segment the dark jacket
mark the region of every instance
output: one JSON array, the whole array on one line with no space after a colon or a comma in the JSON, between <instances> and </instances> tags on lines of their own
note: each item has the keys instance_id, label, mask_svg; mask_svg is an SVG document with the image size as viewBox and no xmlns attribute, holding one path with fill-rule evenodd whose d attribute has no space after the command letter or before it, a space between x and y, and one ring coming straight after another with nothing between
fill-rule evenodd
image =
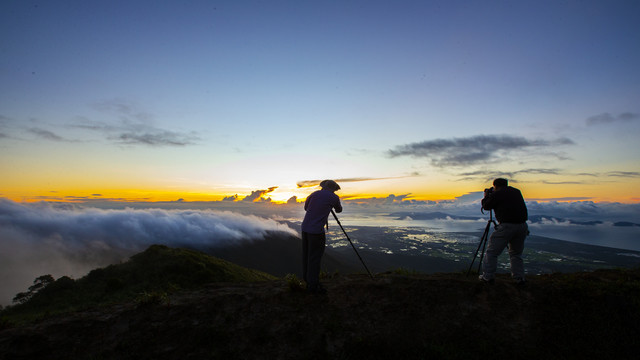
<instances>
[{"instance_id":1,"label":"dark jacket","mask_svg":"<svg viewBox=\"0 0 640 360\"><path fill-rule=\"evenodd\" d=\"M499 223L525 223L528 219L528 214L525 202L519 189L508 186L499 190L488 193L482 201L482 207L486 210L494 210L495 216Z\"/></svg>"},{"instance_id":2,"label":"dark jacket","mask_svg":"<svg viewBox=\"0 0 640 360\"><path fill-rule=\"evenodd\" d=\"M319 234L324 233L324 227L327 223L328 217L333 207L338 214L342 211L342 207L338 195L331 191L327 190L318 190L308 196L305 202L304 208L306 211L304 219L302 223L302 231L312 234Z\"/></svg>"}]
</instances>

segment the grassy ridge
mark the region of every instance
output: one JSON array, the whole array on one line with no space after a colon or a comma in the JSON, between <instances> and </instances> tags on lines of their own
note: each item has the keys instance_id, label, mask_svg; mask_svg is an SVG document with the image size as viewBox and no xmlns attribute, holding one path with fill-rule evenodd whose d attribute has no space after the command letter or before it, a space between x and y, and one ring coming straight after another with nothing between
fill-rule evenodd
<instances>
[{"instance_id":1,"label":"grassy ridge","mask_svg":"<svg viewBox=\"0 0 640 360\"><path fill-rule=\"evenodd\" d=\"M158 300L178 290L197 288L203 284L217 282L232 282L236 283L275 280L275 277L266 273L246 268L193 250L172 248L160 245L153 245L145 251L135 255L126 262L92 270L89 274L77 280L65 276L58 279L38 292L28 301L22 304L9 307L1 313L5 321L21 322L50 314L63 312L93 306L137 299L142 302Z\"/></svg>"},{"instance_id":2,"label":"grassy ridge","mask_svg":"<svg viewBox=\"0 0 640 360\"><path fill-rule=\"evenodd\" d=\"M64 359L77 358L125 359L316 359L517 359L636 359L640 351L640 268L599 270L591 272L559 273L529 276L527 286L517 286L507 274L498 274L495 284L488 285L463 272L428 274L407 270L379 273L372 279L365 274L331 275L322 280L329 293L325 296L312 295L292 287L290 281L273 277L189 250L153 246L125 263L95 270L82 279L61 278L45 287L28 302L5 310L1 314L9 319L0 330L0 359L31 358ZM50 317L45 314L79 309ZM26 322L29 318L43 321ZM172 293L177 288L187 290Z\"/></svg>"}]
</instances>

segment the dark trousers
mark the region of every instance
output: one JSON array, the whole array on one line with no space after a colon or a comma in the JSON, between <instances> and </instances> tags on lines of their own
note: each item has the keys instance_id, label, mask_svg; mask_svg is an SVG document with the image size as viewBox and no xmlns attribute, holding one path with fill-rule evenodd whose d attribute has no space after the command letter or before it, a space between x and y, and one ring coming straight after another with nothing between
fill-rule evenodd
<instances>
[{"instance_id":1,"label":"dark trousers","mask_svg":"<svg viewBox=\"0 0 640 360\"><path fill-rule=\"evenodd\" d=\"M321 266L321 260L324 253L326 242L326 237L324 233L318 234L313 234L302 232L302 243L303 255L302 259L303 267L303 278L309 289L316 289L319 285L319 277Z\"/></svg>"}]
</instances>

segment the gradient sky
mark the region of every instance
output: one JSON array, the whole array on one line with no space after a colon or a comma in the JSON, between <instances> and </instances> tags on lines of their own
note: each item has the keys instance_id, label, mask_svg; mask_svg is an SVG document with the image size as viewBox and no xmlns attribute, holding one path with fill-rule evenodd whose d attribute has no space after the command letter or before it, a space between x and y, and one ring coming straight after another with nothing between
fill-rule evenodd
<instances>
[{"instance_id":1,"label":"gradient sky","mask_svg":"<svg viewBox=\"0 0 640 360\"><path fill-rule=\"evenodd\" d=\"M401 195L420 200L450 199L488 187L494 177L505 176L530 199L640 202L640 1L122 1L2 1L0 11L0 196L18 201L95 198L149 200L218 200L238 193L240 199L259 190L273 200L285 201L294 195L301 199L315 188L296 186L299 182L331 178L340 180L343 198Z\"/></svg>"}]
</instances>

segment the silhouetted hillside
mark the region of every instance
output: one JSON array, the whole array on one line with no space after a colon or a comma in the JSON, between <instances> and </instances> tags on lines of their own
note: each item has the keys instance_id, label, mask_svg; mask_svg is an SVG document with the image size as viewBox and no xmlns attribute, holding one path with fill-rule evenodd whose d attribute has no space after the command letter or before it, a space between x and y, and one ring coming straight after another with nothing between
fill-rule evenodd
<instances>
[{"instance_id":1,"label":"silhouetted hillside","mask_svg":"<svg viewBox=\"0 0 640 360\"><path fill-rule=\"evenodd\" d=\"M133 256L126 262L96 269L80 279L74 280L63 276L33 295L28 302L8 308L2 314L19 319L43 313L53 313L100 304L137 299L142 300L156 296L160 296L183 289L192 289L208 283L221 282L231 282L236 283L275 280L274 276L255 270L245 268L230 262L188 249L175 249L160 245L153 245L143 252Z\"/></svg>"},{"instance_id":2,"label":"silhouetted hillside","mask_svg":"<svg viewBox=\"0 0 640 360\"><path fill-rule=\"evenodd\" d=\"M591 272L531 276L526 286L518 287L505 275L500 275L494 285L481 284L474 275L467 277L461 273L423 275L399 271L377 274L374 281L365 275L337 275L323 280L328 290L327 296L313 296L299 290L295 279L246 282L248 275L240 276L240 282L215 282L155 298L137 299L99 306L91 306L65 314L43 315L37 320L21 326L12 325L5 310L4 330L0 330L0 359L32 358L49 359L435 359L635 359L640 349L640 268L631 270L602 270ZM152 247L153 252L182 254L184 250ZM188 251L189 255L201 260L207 257ZM147 266L158 263L146 254ZM233 269L245 273L246 269Z\"/></svg>"}]
</instances>

